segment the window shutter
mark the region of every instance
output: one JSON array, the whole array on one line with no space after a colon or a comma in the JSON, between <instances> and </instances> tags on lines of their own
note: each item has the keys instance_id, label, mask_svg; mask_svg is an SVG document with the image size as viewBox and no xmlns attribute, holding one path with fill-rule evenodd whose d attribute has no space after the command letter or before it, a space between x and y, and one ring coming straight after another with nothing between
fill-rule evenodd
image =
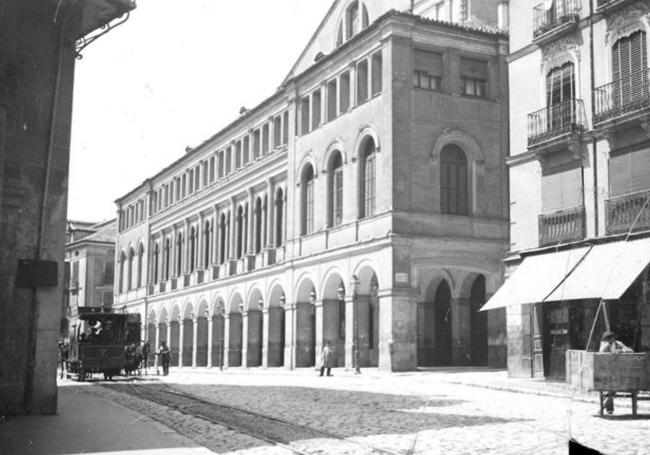
<instances>
[{"instance_id":1,"label":"window shutter","mask_svg":"<svg viewBox=\"0 0 650 455\"><path fill-rule=\"evenodd\" d=\"M442 54L438 53L415 49L414 52L414 69L418 71L422 71L434 76L443 76L443 59Z\"/></svg>"},{"instance_id":2,"label":"window shutter","mask_svg":"<svg viewBox=\"0 0 650 455\"><path fill-rule=\"evenodd\" d=\"M610 188L610 197L615 197L636 192L650 189L650 180L648 176L650 173L650 148L613 157L609 160Z\"/></svg>"},{"instance_id":3,"label":"window shutter","mask_svg":"<svg viewBox=\"0 0 650 455\"><path fill-rule=\"evenodd\" d=\"M477 60L468 58L461 57L460 61L460 65L461 77L465 77L473 79L482 80L488 80L488 66L486 61Z\"/></svg>"},{"instance_id":4,"label":"window shutter","mask_svg":"<svg viewBox=\"0 0 650 455\"><path fill-rule=\"evenodd\" d=\"M544 176L542 180L542 211L546 213L553 212L564 209L581 206L583 204L582 195L582 168L579 167Z\"/></svg>"}]
</instances>

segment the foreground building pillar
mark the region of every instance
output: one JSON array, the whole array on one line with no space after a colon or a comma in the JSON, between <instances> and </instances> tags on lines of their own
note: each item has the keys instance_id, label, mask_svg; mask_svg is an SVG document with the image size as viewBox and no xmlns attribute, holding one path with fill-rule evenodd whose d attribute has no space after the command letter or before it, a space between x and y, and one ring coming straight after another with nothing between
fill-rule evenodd
<instances>
[{"instance_id":1,"label":"foreground building pillar","mask_svg":"<svg viewBox=\"0 0 650 455\"><path fill-rule=\"evenodd\" d=\"M285 338L284 361L285 367L291 369L295 368L295 322L296 324L295 317L296 305L293 303L288 303L284 305L285 311Z\"/></svg>"},{"instance_id":2,"label":"foreground building pillar","mask_svg":"<svg viewBox=\"0 0 650 455\"><path fill-rule=\"evenodd\" d=\"M197 366L197 360L198 338L198 317L194 316L192 320L193 324L193 335L192 358L192 368L196 368Z\"/></svg>"},{"instance_id":3,"label":"foreground building pillar","mask_svg":"<svg viewBox=\"0 0 650 455\"><path fill-rule=\"evenodd\" d=\"M230 338L230 317L229 313L225 313L223 317L224 321L224 335L223 358L223 366L228 368L229 364Z\"/></svg>"},{"instance_id":4,"label":"foreground building pillar","mask_svg":"<svg viewBox=\"0 0 650 455\"><path fill-rule=\"evenodd\" d=\"M417 308L415 297L417 290L409 288L393 288L378 292L379 306L379 369L389 371L411 371L417 369L417 326L416 322Z\"/></svg>"}]
</instances>

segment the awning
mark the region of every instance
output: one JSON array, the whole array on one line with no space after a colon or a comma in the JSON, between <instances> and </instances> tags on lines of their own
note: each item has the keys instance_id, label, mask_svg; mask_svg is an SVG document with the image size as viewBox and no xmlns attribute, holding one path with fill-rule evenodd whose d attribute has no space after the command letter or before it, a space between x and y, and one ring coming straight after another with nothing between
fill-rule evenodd
<instances>
[{"instance_id":1,"label":"awning","mask_svg":"<svg viewBox=\"0 0 650 455\"><path fill-rule=\"evenodd\" d=\"M483 311L510 306L545 301L551 295L567 276L585 256L589 251L591 247L584 247L574 249L526 257L510 277L481 309Z\"/></svg>"},{"instance_id":2,"label":"awning","mask_svg":"<svg viewBox=\"0 0 650 455\"><path fill-rule=\"evenodd\" d=\"M650 238L626 242L622 241L594 246L577 268L567 278L546 300L553 301L584 299L619 299L638 277L650 262Z\"/></svg>"}]
</instances>

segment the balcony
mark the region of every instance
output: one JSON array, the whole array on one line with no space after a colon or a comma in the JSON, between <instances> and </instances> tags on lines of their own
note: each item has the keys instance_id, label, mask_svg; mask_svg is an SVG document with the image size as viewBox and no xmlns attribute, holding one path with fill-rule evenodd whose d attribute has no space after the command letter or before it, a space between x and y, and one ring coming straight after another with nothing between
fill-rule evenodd
<instances>
[{"instance_id":1,"label":"balcony","mask_svg":"<svg viewBox=\"0 0 650 455\"><path fill-rule=\"evenodd\" d=\"M637 2L639 0L597 0L597 12L607 15L612 13L620 9L621 9L630 4Z\"/></svg>"},{"instance_id":2,"label":"balcony","mask_svg":"<svg viewBox=\"0 0 650 455\"><path fill-rule=\"evenodd\" d=\"M533 30L533 42L541 45L565 35L577 29L579 18L580 0L553 0L541 3L534 7L533 14L534 25Z\"/></svg>"},{"instance_id":3,"label":"balcony","mask_svg":"<svg viewBox=\"0 0 650 455\"><path fill-rule=\"evenodd\" d=\"M566 144L567 139L573 136L582 134L587 128L587 123L583 101L578 99L571 99L566 101L552 105L532 113L528 115L528 147L532 149L539 149Z\"/></svg>"},{"instance_id":4,"label":"balcony","mask_svg":"<svg viewBox=\"0 0 650 455\"><path fill-rule=\"evenodd\" d=\"M606 200L606 233L611 234L650 229L650 204L646 203L650 195L650 190L647 190L616 197Z\"/></svg>"},{"instance_id":5,"label":"balcony","mask_svg":"<svg viewBox=\"0 0 650 455\"><path fill-rule=\"evenodd\" d=\"M539 242L540 246L544 246L580 240L585 237L585 215L583 206L564 209L550 213L539 214Z\"/></svg>"},{"instance_id":6,"label":"balcony","mask_svg":"<svg viewBox=\"0 0 650 455\"><path fill-rule=\"evenodd\" d=\"M601 129L610 130L627 127L630 123L644 119L650 114L650 98L649 69L643 69L626 77L602 86L595 89L595 106L594 127Z\"/></svg>"}]
</instances>

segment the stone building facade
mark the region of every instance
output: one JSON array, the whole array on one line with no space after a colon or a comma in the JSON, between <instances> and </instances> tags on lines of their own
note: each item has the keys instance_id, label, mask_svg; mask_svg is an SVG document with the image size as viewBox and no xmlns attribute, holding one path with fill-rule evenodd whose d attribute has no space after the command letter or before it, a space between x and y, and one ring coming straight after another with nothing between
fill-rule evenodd
<instances>
[{"instance_id":1,"label":"stone building facade","mask_svg":"<svg viewBox=\"0 0 650 455\"><path fill-rule=\"evenodd\" d=\"M511 9L510 47L510 154L508 161L510 180L511 247L506 259L507 281L485 308L507 308L509 373L514 376L534 376L565 379L565 350L595 348L595 343L587 346L594 319L596 339L609 325L625 343L639 350L650 350L650 323L647 291L648 239L650 224L650 162L647 36L649 32L650 2L625 0L557 0L542 2L513 2ZM601 318L599 303L604 301L608 320Z\"/></svg>"},{"instance_id":2,"label":"stone building facade","mask_svg":"<svg viewBox=\"0 0 650 455\"><path fill-rule=\"evenodd\" d=\"M12 1L2 0L0 4L0 251L0 316L0 414L4 415L28 412L52 414L56 412L57 396L56 382L57 340L59 336L66 219L67 187L74 73L77 51L77 42L135 7L133 2L125 0L89 0L82 2L67 0L30 0Z\"/></svg>"},{"instance_id":3,"label":"stone building facade","mask_svg":"<svg viewBox=\"0 0 650 455\"><path fill-rule=\"evenodd\" d=\"M332 344L340 367L373 366L392 371L412 370L421 365L505 365L505 312L486 314L476 311L500 285L508 235L507 175L504 163L507 145L507 34L497 28L498 11L504 17L505 2L475 1L414 2L402 1L336 1L276 93L117 201L118 223L115 306L142 314L147 338L157 345L165 339L173 349L172 364L177 366L314 367L324 342Z\"/></svg>"},{"instance_id":4,"label":"stone building facade","mask_svg":"<svg viewBox=\"0 0 650 455\"><path fill-rule=\"evenodd\" d=\"M97 223L86 223L69 220L66 231L66 267L68 279L66 287L67 299L67 329L65 333L66 338L78 323L78 307L97 307L109 310L113 308L116 225L116 219Z\"/></svg>"}]
</instances>

